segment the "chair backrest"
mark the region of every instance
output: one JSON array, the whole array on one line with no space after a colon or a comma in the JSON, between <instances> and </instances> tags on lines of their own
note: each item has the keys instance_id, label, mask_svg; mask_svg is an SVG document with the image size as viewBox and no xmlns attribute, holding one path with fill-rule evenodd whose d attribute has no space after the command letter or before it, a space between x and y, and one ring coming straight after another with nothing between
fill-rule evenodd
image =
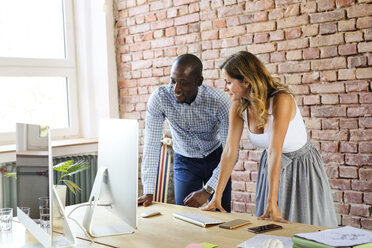
<instances>
[{"instance_id":1,"label":"chair backrest","mask_svg":"<svg viewBox=\"0 0 372 248\"><path fill-rule=\"evenodd\" d=\"M168 190L170 178L171 157L172 155L171 148L168 147L167 143L163 141L162 143L158 169L156 181L155 185L154 200L155 201L160 202L167 203L168 197ZM163 135L163 140L166 138L166 135Z\"/></svg>"}]
</instances>

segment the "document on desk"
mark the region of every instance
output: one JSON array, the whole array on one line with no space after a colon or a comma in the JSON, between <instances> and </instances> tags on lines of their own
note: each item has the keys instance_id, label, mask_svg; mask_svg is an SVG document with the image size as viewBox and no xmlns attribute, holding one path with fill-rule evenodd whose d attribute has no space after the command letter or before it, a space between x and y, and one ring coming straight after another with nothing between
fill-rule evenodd
<instances>
[{"instance_id":1,"label":"document on desk","mask_svg":"<svg viewBox=\"0 0 372 248\"><path fill-rule=\"evenodd\" d=\"M347 247L370 243L372 242L372 232L365 230L349 226L342 227L333 229L329 229L321 231L308 233L300 233L295 235L295 236L320 243L325 244L329 246L336 247Z\"/></svg>"},{"instance_id":2,"label":"document on desk","mask_svg":"<svg viewBox=\"0 0 372 248\"><path fill-rule=\"evenodd\" d=\"M284 237L280 236L268 235L258 234L252 238L245 241L237 246L237 247L242 248L250 248L263 247L266 240L269 239L277 239L281 241L283 243L283 247L286 248L292 248L293 246L292 240L291 237Z\"/></svg>"}]
</instances>

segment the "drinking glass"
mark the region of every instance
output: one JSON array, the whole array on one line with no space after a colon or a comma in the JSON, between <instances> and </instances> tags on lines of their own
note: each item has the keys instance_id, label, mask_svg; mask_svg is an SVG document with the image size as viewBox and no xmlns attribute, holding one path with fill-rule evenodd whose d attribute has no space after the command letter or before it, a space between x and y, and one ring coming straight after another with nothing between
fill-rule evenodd
<instances>
[{"instance_id":1,"label":"drinking glass","mask_svg":"<svg viewBox=\"0 0 372 248\"><path fill-rule=\"evenodd\" d=\"M25 214L29 216L30 212L30 207L19 207Z\"/></svg>"},{"instance_id":2,"label":"drinking glass","mask_svg":"<svg viewBox=\"0 0 372 248\"><path fill-rule=\"evenodd\" d=\"M40 222L40 226L43 228L49 228L50 226L50 206L49 197L39 197L39 204Z\"/></svg>"}]
</instances>

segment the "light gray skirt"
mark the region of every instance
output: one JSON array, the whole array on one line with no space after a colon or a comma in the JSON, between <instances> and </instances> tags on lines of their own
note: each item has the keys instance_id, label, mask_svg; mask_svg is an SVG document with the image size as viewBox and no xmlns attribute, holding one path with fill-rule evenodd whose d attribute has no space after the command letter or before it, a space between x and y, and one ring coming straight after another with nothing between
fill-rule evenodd
<instances>
[{"instance_id":1,"label":"light gray skirt","mask_svg":"<svg viewBox=\"0 0 372 248\"><path fill-rule=\"evenodd\" d=\"M329 184L322 159L316 148L308 141L303 147L296 151L282 154L280 180L278 194L278 205L283 217L291 222L296 222L315 225L319 225L331 227L337 227L337 219L333 199L331 193ZM260 162L256 187L256 216L261 216L264 214L266 207L268 192L267 157L267 150L265 150L262 155Z\"/></svg>"}]
</instances>

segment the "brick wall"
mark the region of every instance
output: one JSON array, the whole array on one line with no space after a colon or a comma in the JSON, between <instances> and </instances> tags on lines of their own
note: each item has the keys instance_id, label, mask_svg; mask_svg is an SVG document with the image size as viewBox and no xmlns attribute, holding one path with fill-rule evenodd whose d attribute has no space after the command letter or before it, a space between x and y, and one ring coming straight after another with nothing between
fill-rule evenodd
<instances>
[{"instance_id":1,"label":"brick wall","mask_svg":"<svg viewBox=\"0 0 372 248\"><path fill-rule=\"evenodd\" d=\"M372 4L362 0L329 0L311 1L289 0L263 0L259 1L227 0L124 0L116 2L117 12L117 54L120 96L120 110L121 118L134 118L140 121L142 143L146 103L150 95L158 86L169 82L170 67L176 56L186 53L192 53L203 59L205 83L218 88L224 87L218 67L223 59L239 50L247 50L257 55L272 73L290 86L296 95L297 101L305 120L309 136L320 151L325 162L340 224L372 229L371 207L372 203L372 95L371 90L372 66ZM258 150L250 144L244 131L239 158L232 175L233 183L233 211L254 213L255 186L258 162L262 151Z\"/></svg>"}]
</instances>

